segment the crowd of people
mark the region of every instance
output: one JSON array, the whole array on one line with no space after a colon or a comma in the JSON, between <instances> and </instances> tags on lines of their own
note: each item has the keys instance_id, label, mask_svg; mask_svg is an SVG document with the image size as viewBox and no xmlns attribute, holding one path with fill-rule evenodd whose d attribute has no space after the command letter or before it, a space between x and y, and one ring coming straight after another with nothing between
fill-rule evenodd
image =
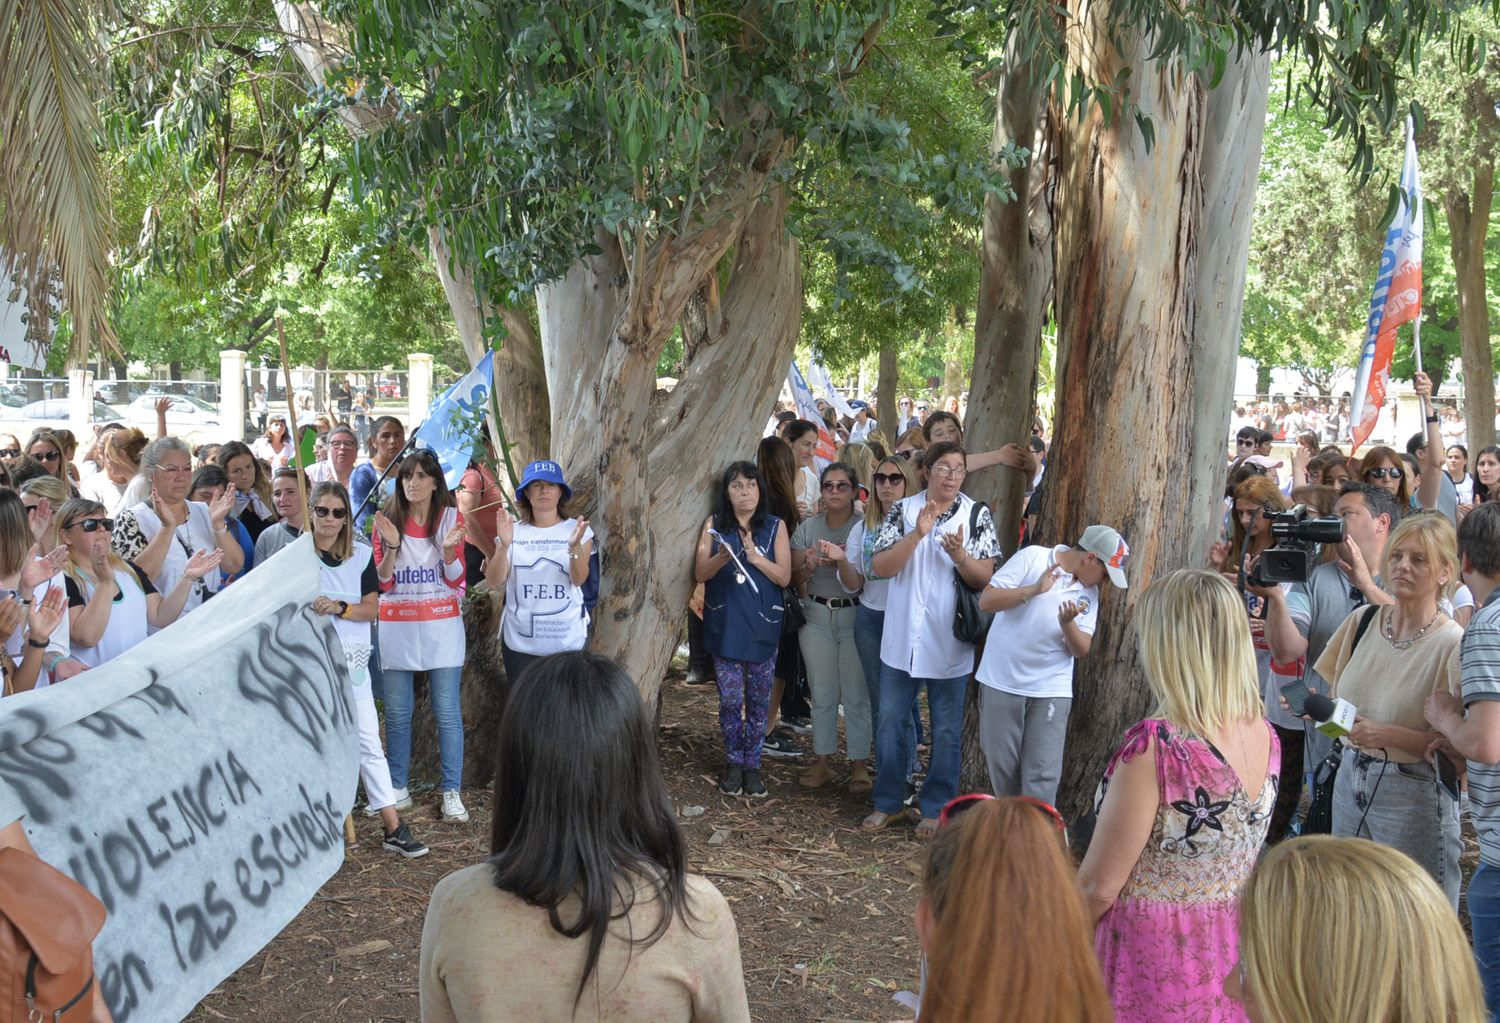
<instances>
[{"instance_id":1,"label":"crowd of people","mask_svg":"<svg viewBox=\"0 0 1500 1023\"><path fill-rule=\"evenodd\" d=\"M1077 661L1090 657L1108 590L1131 587L1130 546L1113 523L1094 523L1066 538L1039 535L1034 514L1008 538L971 490L975 474L1021 472L1032 510L1047 489L1045 424L1023 443L970 452L958 401L900 401L898 429L886 433L865 400L806 419L784 410L719 474L692 554L696 591L687 623L690 682L717 687L724 796L766 797L762 756L805 758L796 785L858 796L864 833L908 824L927 844L914 926L921 955L920 1020L1480 1021L1500 1008L1500 461L1500 452L1445 444L1440 414L1401 451L1375 446L1355 460L1325 434L1337 411L1292 406L1294 454L1277 458L1278 436L1251 422L1235 430L1219 538L1202 565L1149 580L1132 618L1154 711L1122 734L1087 816L1068 827L1056 810ZM414 676L426 673L440 749L441 818L462 822L464 589L482 583L504 596L499 638L510 690L501 719L489 860L446 877L432 894L421 946L422 1019L749 1020L735 921L714 885L693 875L659 767L650 715L630 677L586 647L601 556L560 464L541 458L525 466L509 506L484 450L452 490L432 452L411 447L397 418L315 422L318 462L300 471L284 419L268 413L261 438L202 447L120 426L105 428L80 458L72 437L45 430L0 450L0 627L7 694L67 681L169 628L307 532L321 563L321 592L309 610L332 621L350 669L368 814L381 818L384 848L411 858L428 853L408 827ZM1278 541L1272 523L1299 504L1338 521L1344 540L1320 545L1304 580L1269 581L1260 568ZM965 697L979 683L978 737L993 794L960 792ZM1461 823L1464 804L1479 836L1481 865L1466 891L1472 943L1459 922ZM1354 706L1343 732L1314 719L1315 697Z\"/></svg>"}]
</instances>

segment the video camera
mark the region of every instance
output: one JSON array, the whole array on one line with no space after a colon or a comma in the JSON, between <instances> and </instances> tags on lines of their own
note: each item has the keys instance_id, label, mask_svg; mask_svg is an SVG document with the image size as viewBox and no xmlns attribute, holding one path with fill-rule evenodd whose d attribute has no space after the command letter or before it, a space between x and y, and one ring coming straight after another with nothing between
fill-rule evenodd
<instances>
[{"instance_id":1,"label":"video camera","mask_svg":"<svg viewBox=\"0 0 1500 1023\"><path fill-rule=\"evenodd\" d=\"M1337 517L1309 517L1306 505L1298 505L1289 511L1267 516L1271 522L1271 532L1277 543L1262 553L1249 581L1260 588L1283 582L1305 582L1312 568L1320 545L1341 543L1346 535L1344 520Z\"/></svg>"}]
</instances>

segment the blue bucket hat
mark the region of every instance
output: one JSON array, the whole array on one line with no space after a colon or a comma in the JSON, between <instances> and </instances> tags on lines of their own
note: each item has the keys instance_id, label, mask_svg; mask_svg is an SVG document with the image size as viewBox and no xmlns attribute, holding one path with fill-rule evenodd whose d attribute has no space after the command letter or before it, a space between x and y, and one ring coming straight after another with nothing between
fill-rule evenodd
<instances>
[{"instance_id":1,"label":"blue bucket hat","mask_svg":"<svg viewBox=\"0 0 1500 1023\"><path fill-rule=\"evenodd\" d=\"M564 500L569 500L571 496L571 490L566 483L560 467L556 462L545 460L538 460L530 463L524 468L522 480L517 490L517 496L534 482L550 482L558 485L562 490Z\"/></svg>"}]
</instances>

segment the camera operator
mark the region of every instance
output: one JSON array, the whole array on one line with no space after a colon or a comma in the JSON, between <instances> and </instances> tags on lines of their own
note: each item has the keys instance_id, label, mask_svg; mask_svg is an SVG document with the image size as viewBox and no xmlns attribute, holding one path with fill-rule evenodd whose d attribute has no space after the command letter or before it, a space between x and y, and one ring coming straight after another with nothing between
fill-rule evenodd
<instances>
[{"instance_id":1,"label":"camera operator","mask_svg":"<svg viewBox=\"0 0 1500 1023\"><path fill-rule=\"evenodd\" d=\"M1402 509L1388 490L1368 484L1347 482L1334 507L1334 514L1344 522L1347 539L1336 547L1336 559L1316 566L1305 582L1295 583L1285 590L1267 591L1265 633L1273 659L1287 664L1304 658L1308 667L1303 677L1308 690L1328 696L1329 684L1311 668L1321 656L1331 636L1353 611L1368 604L1391 604L1394 599L1382 589L1370 566L1378 564L1390 532L1400 520ZM1307 724L1307 764L1318 765L1331 752L1333 740Z\"/></svg>"},{"instance_id":2,"label":"camera operator","mask_svg":"<svg viewBox=\"0 0 1500 1023\"><path fill-rule=\"evenodd\" d=\"M1251 476L1237 485L1233 495L1234 530L1229 544L1216 543L1211 555L1218 569L1229 577L1244 598L1266 718L1276 730L1282 748L1278 795L1267 838L1270 843L1282 838L1301 794L1305 722L1280 706L1280 686L1297 677L1301 669L1296 657L1285 663L1274 658L1266 636L1267 612L1272 595L1283 600L1289 583L1253 584L1251 577L1263 554L1273 546L1272 520L1289 510L1288 500L1270 476Z\"/></svg>"}]
</instances>

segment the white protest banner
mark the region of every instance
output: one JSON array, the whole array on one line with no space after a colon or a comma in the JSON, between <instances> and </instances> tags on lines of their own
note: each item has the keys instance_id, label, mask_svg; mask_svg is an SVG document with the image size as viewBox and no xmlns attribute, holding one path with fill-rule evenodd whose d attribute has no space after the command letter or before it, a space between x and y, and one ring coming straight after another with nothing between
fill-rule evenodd
<instances>
[{"instance_id":1,"label":"white protest banner","mask_svg":"<svg viewBox=\"0 0 1500 1023\"><path fill-rule=\"evenodd\" d=\"M306 536L184 618L113 661L53 687L0 699L0 810L19 811L37 854L93 891L109 912L94 948L96 976L117 1023L167 1023L184 1018L210 990L268 943L307 903L344 860L342 821L352 805L358 772L357 730L344 653L329 620L308 610L319 589L319 563Z\"/></svg>"},{"instance_id":2,"label":"white protest banner","mask_svg":"<svg viewBox=\"0 0 1500 1023\"><path fill-rule=\"evenodd\" d=\"M808 375L813 384L823 389L828 394L828 399L840 416L851 420L855 418L855 412L835 386L829 372L820 362L814 360L810 362Z\"/></svg>"}]
</instances>

